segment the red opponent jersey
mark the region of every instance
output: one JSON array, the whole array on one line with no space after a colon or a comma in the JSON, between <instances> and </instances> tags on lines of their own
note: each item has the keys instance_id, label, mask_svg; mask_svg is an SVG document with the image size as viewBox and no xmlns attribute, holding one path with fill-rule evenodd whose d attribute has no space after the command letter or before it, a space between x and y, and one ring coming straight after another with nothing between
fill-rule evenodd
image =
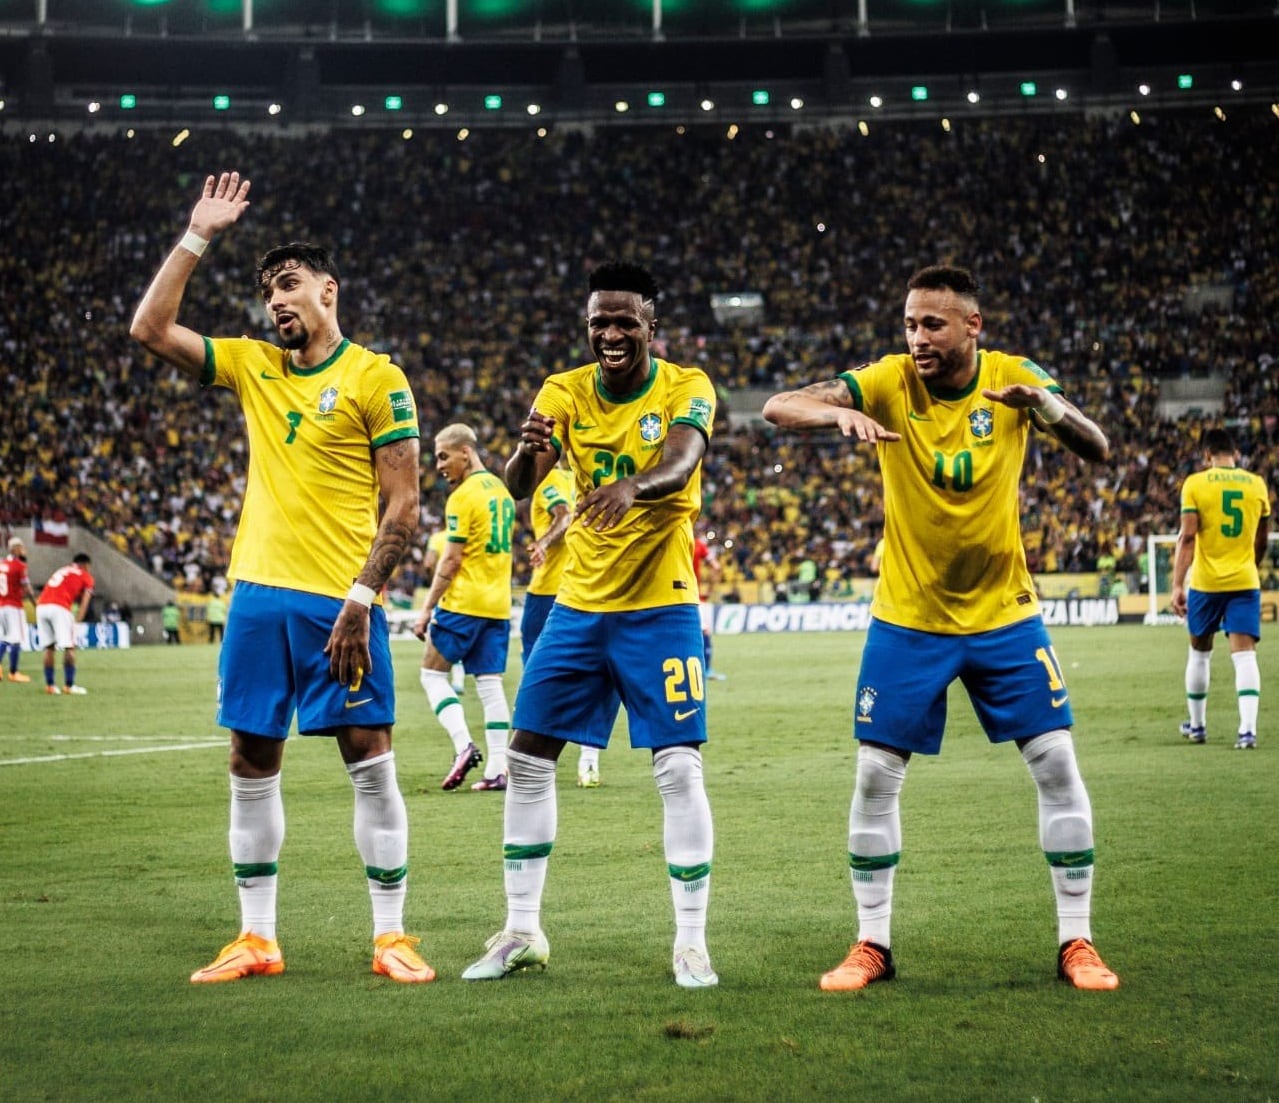
<instances>
[{"instance_id":1,"label":"red opponent jersey","mask_svg":"<svg viewBox=\"0 0 1279 1103\"><path fill-rule=\"evenodd\" d=\"M0 560L0 606L22 608L28 575L26 562L14 556L8 556Z\"/></svg>"},{"instance_id":2,"label":"red opponent jersey","mask_svg":"<svg viewBox=\"0 0 1279 1103\"><path fill-rule=\"evenodd\" d=\"M58 605L73 611L77 603L86 591L92 591L94 587L94 579L86 567L73 563L58 570L51 577L39 596L38 604Z\"/></svg>"}]
</instances>

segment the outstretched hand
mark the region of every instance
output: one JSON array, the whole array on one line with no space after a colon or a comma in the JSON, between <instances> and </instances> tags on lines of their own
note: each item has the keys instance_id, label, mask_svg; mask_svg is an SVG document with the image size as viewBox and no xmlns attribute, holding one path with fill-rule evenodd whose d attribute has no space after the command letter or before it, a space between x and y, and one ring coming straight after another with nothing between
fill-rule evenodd
<instances>
[{"instance_id":1,"label":"outstretched hand","mask_svg":"<svg viewBox=\"0 0 1279 1103\"><path fill-rule=\"evenodd\" d=\"M237 221L249 205L248 194L251 184L249 178L241 179L239 172L224 172L219 176L208 175L203 187L202 195L193 208L189 224L189 230L208 241L216 233L228 227Z\"/></svg>"},{"instance_id":2,"label":"outstretched hand","mask_svg":"<svg viewBox=\"0 0 1279 1103\"><path fill-rule=\"evenodd\" d=\"M1015 409L1035 409L1041 407L1047 402L1049 393L1046 389L1026 384L1017 383L1009 385L999 390L983 389L981 393L987 399Z\"/></svg>"}]
</instances>

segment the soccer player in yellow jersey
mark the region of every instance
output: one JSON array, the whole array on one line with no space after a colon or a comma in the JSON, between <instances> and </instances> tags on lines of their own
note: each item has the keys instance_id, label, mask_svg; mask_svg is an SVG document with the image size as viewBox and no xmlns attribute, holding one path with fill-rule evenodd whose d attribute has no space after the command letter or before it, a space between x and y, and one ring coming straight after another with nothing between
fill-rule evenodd
<instances>
[{"instance_id":1,"label":"soccer player in yellow jersey","mask_svg":"<svg viewBox=\"0 0 1279 1103\"><path fill-rule=\"evenodd\" d=\"M510 713L503 686L510 638L512 559L512 532L515 516L515 505L501 478L486 469L479 455L476 433L467 425L451 423L435 436L436 470L453 488L445 505L447 540L413 631L426 642L420 677L427 699L454 745L455 758L440 787L448 791L460 787L468 772L485 759L470 737L464 712L449 684L449 670L458 662L474 679L483 710L488 757L483 777L470 787L477 791L498 791L506 789L506 749L510 726Z\"/></svg>"},{"instance_id":2,"label":"soccer player in yellow jersey","mask_svg":"<svg viewBox=\"0 0 1279 1103\"><path fill-rule=\"evenodd\" d=\"M1189 716L1181 731L1193 744L1206 742L1206 709L1214 635L1221 628L1227 635L1234 667L1239 720L1235 749L1255 749L1260 683L1256 649L1260 636L1260 580L1258 568L1267 549L1271 508L1267 486L1262 477L1237 467L1238 455L1229 432L1212 428L1202 435L1208 469L1191 474L1181 486L1181 518L1173 568L1172 610L1186 619L1191 642L1184 680Z\"/></svg>"},{"instance_id":3,"label":"soccer player in yellow jersey","mask_svg":"<svg viewBox=\"0 0 1279 1103\"><path fill-rule=\"evenodd\" d=\"M1111 989L1119 982L1093 949L1090 926L1093 844L1090 802L1076 765L1067 688L1044 625L1020 537L1018 489L1029 430L1034 426L1087 460L1107 460L1109 443L1099 428L1066 399L1046 372L1022 356L980 349L979 285L966 269L934 265L916 272L908 282L903 322L908 353L889 355L832 380L770 397L763 411L767 420L789 429L837 428L844 436L875 445L885 488L885 547L854 703L854 734L860 743L847 842L860 930L846 960L820 979L823 990L852 990L895 976L889 933L893 880L901 849L899 798L911 754L938 754L944 731L948 685L961 678L990 741L1016 742L1039 793L1039 838L1050 866L1058 913L1058 975L1080 988Z\"/></svg>"},{"instance_id":4,"label":"soccer player in yellow jersey","mask_svg":"<svg viewBox=\"0 0 1279 1103\"><path fill-rule=\"evenodd\" d=\"M408 828L392 747L395 700L388 628L378 595L407 547L418 521L419 435L415 404L403 371L388 359L345 340L337 320L339 275L327 250L298 242L273 248L258 262L257 287L280 344L243 338L207 339L176 321L184 291L211 238L237 221L248 207L249 181L232 172L206 178L186 233L165 259L136 310L130 334L151 352L200 382L234 390L243 409L250 456L242 513L228 574L236 583L219 660L219 723L230 729L230 851L241 906L241 934L190 980L203 984L284 972L284 963L276 935L276 884L285 823L280 784L284 745L295 715L300 734L333 736L354 788L356 844L366 871L373 910L374 972L408 984L435 978L403 930Z\"/></svg>"},{"instance_id":5,"label":"soccer player in yellow jersey","mask_svg":"<svg viewBox=\"0 0 1279 1103\"><path fill-rule=\"evenodd\" d=\"M558 592L567 554L564 538L573 518L575 491L572 475L562 455L530 499L530 524L534 534L528 552L533 571L526 593L520 625L522 661L526 666ZM580 745L576 784L582 788L595 788L600 785L599 748L584 743Z\"/></svg>"},{"instance_id":6,"label":"soccer player in yellow jersey","mask_svg":"<svg viewBox=\"0 0 1279 1103\"><path fill-rule=\"evenodd\" d=\"M705 689L697 588L692 565L693 525L700 508L700 466L712 427L716 395L706 374L651 356L657 289L650 272L636 265L608 262L590 275L586 322L593 362L546 379L520 432L520 443L506 465L506 482L517 499L527 498L543 483L560 455L567 456L579 498L566 536L567 558L557 597L524 671L516 701L504 824L504 874L508 909L505 927L488 941L486 954L462 972L465 980L497 980L520 968L546 965L550 949L540 921L542 891L556 831L555 763L567 741L604 747L616 719L618 698L626 706L631 745L651 749L654 774L664 807L664 849L677 922L672 963L676 983L689 989L716 985L704 935L714 833L704 785L700 745L706 740Z\"/></svg>"},{"instance_id":7,"label":"soccer player in yellow jersey","mask_svg":"<svg viewBox=\"0 0 1279 1103\"><path fill-rule=\"evenodd\" d=\"M448 535L446 528L441 528L431 533L428 539L421 568L432 576L447 545ZM450 685L457 697L465 694L465 671L462 663L454 663L450 672Z\"/></svg>"}]
</instances>

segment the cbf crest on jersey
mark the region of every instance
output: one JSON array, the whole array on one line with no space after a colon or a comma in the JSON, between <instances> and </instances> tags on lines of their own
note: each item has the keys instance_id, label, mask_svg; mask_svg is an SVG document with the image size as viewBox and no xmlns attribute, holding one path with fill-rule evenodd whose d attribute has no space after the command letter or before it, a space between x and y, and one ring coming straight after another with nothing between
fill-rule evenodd
<instances>
[{"instance_id":1,"label":"cbf crest on jersey","mask_svg":"<svg viewBox=\"0 0 1279 1103\"><path fill-rule=\"evenodd\" d=\"M641 437L646 442L652 443L660 439L662 435L662 418L658 414L650 412L643 415L638 422Z\"/></svg>"},{"instance_id":2,"label":"cbf crest on jersey","mask_svg":"<svg viewBox=\"0 0 1279 1103\"><path fill-rule=\"evenodd\" d=\"M993 426L993 415L989 409L978 409L970 413L968 417L972 434L978 439L984 439L992 434Z\"/></svg>"},{"instance_id":3,"label":"cbf crest on jersey","mask_svg":"<svg viewBox=\"0 0 1279 1103\"><path fill-rule=\"evenodd\" d=\"M338 389L334 387L328 387L323 390L319 396L318 409L320 413L324 414L331 413L336 407L339 395Z\"/></svg>"}]
</instances>

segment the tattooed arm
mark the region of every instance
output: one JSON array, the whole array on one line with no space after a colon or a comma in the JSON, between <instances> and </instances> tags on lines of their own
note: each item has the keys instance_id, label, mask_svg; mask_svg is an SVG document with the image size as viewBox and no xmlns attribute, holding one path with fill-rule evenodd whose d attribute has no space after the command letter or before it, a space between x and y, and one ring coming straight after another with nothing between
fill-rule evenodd
<instances>
[{"instance_id":1,"label":"tattooed arm","mask_svg":"<svg viewBox=\"0 0 1279 1103\"><path fill-rule=\"evenodd\" d=\"M417 526L419 509L419 442L416 438L397 441L379 448L374 455L380 490L385 506L381 522L368 558L356 581L380 593L407 549ZM330 672L337 681L349 685L362 672L371 669L369 646L369 609L358 602L347 600L342 607L325 648L330 660Z\"/></svg>"},{"instance_id":2,"label":"tattooed arm","mask_svg":"<svg viewBox=\"0 0 1279 1103\"><path fill-rule=\"evenodd\" d=\"M900 440L900 435L888 430L873 419L855 409L852 395L847 385L839 378L809 385L799 390L783 392L773 395L766 403L762 411L765 419L783 428L800 429L838 428L842 435L867 442Z\"/></svg>"},{"instance_id":3,"label":"tattooed arm","mask_svg":"<svg viewBox=\"0 0 1279 1103\"><path fill-rule=\"evenodd\" d=\"M1109 458L1109 442L1102 429L1062 395L1053 395L1044 388L1021 384L1012 384L1000 390L983 389L982 394L989 399L1014 408L1028 409L1036 427L1054 436L1071 451L1088 461L1103 462ZM1045 410L1051 411L1054 419L1049 421L1042 415Z\"/></svg>"}]
</instances>

